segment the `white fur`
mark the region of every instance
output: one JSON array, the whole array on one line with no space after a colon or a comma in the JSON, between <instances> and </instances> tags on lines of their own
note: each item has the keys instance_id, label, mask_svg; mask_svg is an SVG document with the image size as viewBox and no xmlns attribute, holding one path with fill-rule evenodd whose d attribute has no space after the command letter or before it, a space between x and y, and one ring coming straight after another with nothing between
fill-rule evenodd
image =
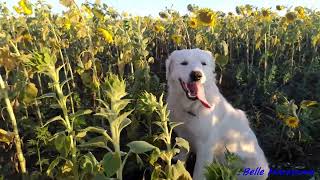
<instances>
[{"instance_id":1,"label":"white fur","mask_svg":"<svg viewBox=\"0 0 320 180\"><path fill-rule=\"evenodd\" d=\"M191 49L187 50L176 50L170 55L166 62L168 89L168 95L167 99L171 120L185 123L175 129L178 135L188 140L191 145L191 150L196 153L197 158L193 175L193 180L205 180L204 176L205 166L212 162L213 158L223 161L225 148L241 157L244 161L244 167L254 169L260 167L265 171L264 176L238 176L239 179L266 179L269 170L267 161L254 133L250 128L248 119L243 111L236 109L223 97L215 83L216 81L214 70L215 70L215 62L210 52L198 49ZM201 82L204 86L206 99L212 106L210 109L203 106L198 99L193 101L187 98L178 80L180 78L185 82L189 81L189 73L196 70L202 72L204 76L202 77ZM187 61L189 65L180 65L182 61ZM201 65L204 61L207 65ZM187 112L193 113L193 115Z\"/></svg>"}]
</instances>

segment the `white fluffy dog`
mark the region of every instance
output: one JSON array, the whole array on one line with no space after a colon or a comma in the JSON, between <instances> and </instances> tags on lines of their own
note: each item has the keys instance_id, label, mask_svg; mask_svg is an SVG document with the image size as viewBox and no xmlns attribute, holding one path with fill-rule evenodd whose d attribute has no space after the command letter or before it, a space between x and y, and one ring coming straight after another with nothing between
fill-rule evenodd
<instances>
[{"instance_id":1,"label":"white fluffy dog","mask_svg":"<svg viewBox=\"0 0 320 180\"><path fill-rule=\"evenodd\" d=\"M186 50L175 50L169 57L166 62L166 74L168 85L168 95L167 100L171 118L174 122L183 122L184 124L179 126L175 129L178 135L186 139L190 142L192 151L196 153L196 162L193 174L193 180L204 180L205 166L212 162L214 158L223 162L225 150L227 149L236 154L244 161L244 168L256 169L260 167L263 171L263 175L238 175L238 179L266 179L269 171L268 164L261 148L259 147L257 139L254 133L250 128L248 120L244 112L235 108L229 104L219 91L216 85L215 72L215 62L210 52L198 49L190 49Z\"/></svg>"}]
</instances>

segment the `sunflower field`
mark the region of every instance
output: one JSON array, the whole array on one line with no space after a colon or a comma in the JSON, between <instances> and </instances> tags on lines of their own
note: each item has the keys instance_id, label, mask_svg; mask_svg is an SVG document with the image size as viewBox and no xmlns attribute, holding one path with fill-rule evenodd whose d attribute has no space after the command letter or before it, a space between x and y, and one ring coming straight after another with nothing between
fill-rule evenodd
<instances>
[{"instance_id":1,"label":"sunflower field","mask_svg":"<svg viewBox=\"0 0 320 180\"><path fill-rule=\"evenodd\" d=\"M225 13L191 5L186 6L189 11L185 16L172 9L165 9L156 17L147 16L141 17L119 12L106 4L95 3L77 4L72 0L59 0L68 10L60 14L52 14L50 5L43 1L32 4L26 0L21 0L14 7L14 12L10 12L5 3L0 3L0 179L129 179L192 179L192 161L188 163L172 160L182 149L189 150L188 142L174 133L174 128L181 124L173 124L168 118L169 113L165 101L166 94L165 61L169 54L176 49L197 48L212 51L216 60L217 83L222 94L230 101L232 105L245 111L271 166L286 169L312 169L316 172L313 177L298 177L302 179L320 179L320 11L299 7L290 8L279 5L273 10L266 8L259 9L250 5L238 6L235 13ZM214 166L222 172L222 166ZM281 179L281 177L270 177L270 179Z\"/></svg>"}]
</instances>

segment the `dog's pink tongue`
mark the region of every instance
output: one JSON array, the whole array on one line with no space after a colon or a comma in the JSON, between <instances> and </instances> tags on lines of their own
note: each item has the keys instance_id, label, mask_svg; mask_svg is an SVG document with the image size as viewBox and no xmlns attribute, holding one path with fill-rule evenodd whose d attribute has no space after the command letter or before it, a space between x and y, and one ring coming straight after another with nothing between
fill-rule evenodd
<instances>
[{"instance_id":1,"label":"dog's pink tongue","mask_svg":"<svg viewBox=\"0 0 320 180\"><path fill-rule=\"evenodd\" d=\"M193 82L189 83L187 83L187 86L190 91L190 92L192 96L196 96L205 107L210 108L211 106L207 101L205 97L205 94L204 89L201 83Z\"/></svg>"}]
</instances>

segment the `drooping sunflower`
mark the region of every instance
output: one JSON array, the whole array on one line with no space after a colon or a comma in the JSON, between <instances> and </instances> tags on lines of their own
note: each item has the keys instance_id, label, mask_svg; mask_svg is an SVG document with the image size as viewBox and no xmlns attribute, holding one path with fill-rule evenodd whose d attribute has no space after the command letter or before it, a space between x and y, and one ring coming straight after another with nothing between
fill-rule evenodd
<instances>
[{"instance_id":1,"label":"drooping sunflower","mask_svg":"<svg viewBox=\"0 0 320 180\"><path fill-rule=\"evenodd\" d=\"M168 13L164 12L159 12L159 16L164 19L167 19L169 17Z\"/></svg>"},{"instance_id":2,"label":"drooping sunflower","mask_svg":"<svg viewBox=\"0 0 320 180\"><path fill-rule=\"evenodd\" d=\"M217 22L217 16L211 9L207 8L201 8L203 9L199 9L196 13L196 17L199 23L203 24L201 25L210 26L215 26Z\"/></svg>"},{"instance_id":3,"label":"drooping sunflower","mask_svg":"<svg viewBox=\"0 0 320 180\"><path fill-rule=\"evenodd\" d=\"M196 28L198 25L197 19L193 18L190 18L188 23L191 28Z\"/></svg>"},{"instance_id":4,"label":"drooping sunflower","mask_svg":"<svg viewBox=\"0 0 320 180\"><path fill-rule=\"evenodd\" d=\"M28 83L24 89L24 91L22 93L22 102L26 104L30 104L37 96L38 92L38 90L35 84L30 82L31 83Z\"/></svg>"},{"instance_id":5,"label":"drooping sunflower","mask_svg":"<svg viewBox=\"0 0 320 180\"><path fill-rule=\"evenodd\" d=\"M262 12L263 17L269 17L271 13L269 9L263 9Z\"/></svg>"},{"instance_id":6,"label":"drooping sunflower","mask_svg":"<svg viewBox=\"0 0 320 180\"><path fill-rule=\"evenodd\" d=\"M284 9L285 7L281 5L277 5L276 8L279 12L280 11Z\"/></svg>"},{"instance_id":7,"label":"drooping sunflower","mask_svg":"<svg viewBox=\"0 0 320 180\"><path fill-rule=\"evenodd\" d=\"M175 34L171 36L171 38L175 44L181 44L182 40L182 36L177 34Z\"/></svg>"},{"instance_id":8,"label":"drooping sunflower","mask_svg":"<svg viewBox=\"0 0 320 180\"><path fill-rule=\"evenodd\" d=\"M285 123L288 127L293 128L297 128L299 125L299 119L298 118L293 116L290 116L284 120Z\"/></svg>"},{"instance_id":9,"label":"drooping sunflower","mask_svg":"<svg viewBox=\"0 0 320 180\"><path fill-rule=\"evenodd\" d=\"M285 16L288 23L291 23L295 21L293 20L295 20L297 16L295 12L288 12Z\"/></svg>"}]
</instances>

